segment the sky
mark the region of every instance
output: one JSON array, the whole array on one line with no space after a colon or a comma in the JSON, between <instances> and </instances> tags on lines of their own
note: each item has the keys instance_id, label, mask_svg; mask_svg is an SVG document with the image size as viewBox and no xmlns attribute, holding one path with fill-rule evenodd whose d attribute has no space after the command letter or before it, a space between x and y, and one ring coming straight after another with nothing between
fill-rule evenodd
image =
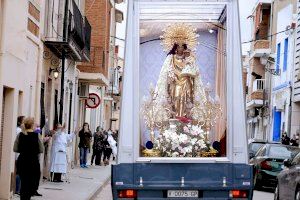
<instances>
[{"instance_id":1,"label":"sky","mask_svg":"<svg viewBox=\"0 0 300 200\"><path fill-rule=\"evenodd\" d=\"M254 6L257 1L258 0L239 0L240 14L240 19L241 37L241 41L243 42L251 40L252 25L251 21L253 20L251 18L247 19L247 17L251 15ZM121 24L117 23L117 31L116 36L119 38L125 39L126 23L126 10L127 8L126 3L116 4L117 9L123 11L124 15L124 20ZM119 45L120 49L120 53L119 56L123 58L124 50L124 45L125 47L124 41L116 39L116 45ZM247 54L247 51L249 51L251 45L247 44L243 44L245 45L242 45L243 54Z\"/></svg>"}]
</instances>

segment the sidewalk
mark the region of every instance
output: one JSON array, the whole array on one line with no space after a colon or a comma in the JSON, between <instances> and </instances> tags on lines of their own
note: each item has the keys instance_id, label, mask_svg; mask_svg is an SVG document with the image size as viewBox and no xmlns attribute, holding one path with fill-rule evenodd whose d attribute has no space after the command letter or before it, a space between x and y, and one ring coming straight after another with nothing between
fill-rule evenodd
<instances>
[{"instance_id":1,"label":"sidewalk","mask_svg":"<svg viewBox=\"0 0 300 200\"><path fill-rule=\"evenodd\" d=\"M104 184L110 180L111 170L111 165L107 166L91 166L87 169L77 168L71 169L69 177L70 183L65 182L63 183L55 183L46 181L40 184L39 191L43 196L41 197L33 197L32 200L37 200L41 199L46 200L90 200L101 188ZM14 197L14 200L19 200L19 197Z\"/></svg>"}]
</instances>

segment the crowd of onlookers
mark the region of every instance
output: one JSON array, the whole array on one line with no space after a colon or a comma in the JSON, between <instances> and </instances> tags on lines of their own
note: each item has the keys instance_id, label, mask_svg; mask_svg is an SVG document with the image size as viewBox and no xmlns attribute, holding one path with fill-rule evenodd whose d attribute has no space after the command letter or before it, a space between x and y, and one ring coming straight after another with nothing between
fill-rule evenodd
<instances>
[{"instance_id":1,"label":"crowd of onlookers","mask_svg":"<svg viewBox=\"0 0 300 200\"><path fill-rule=\"evenodd\" d=\"M43 133L40 127L35 122L33 118L20 116L17 122L17 136L14 145L14 150L16 153L16 193L20 195L21 200L30 200L32 196L42 196L38 191L41 176L40 165L40 154L44 152L43 178L55 182L62 182L62 175L67 173L70 162L68 162L67 150L68 144L69 146L77 134L79 138L80 166L82 168L88 168L87 161L88 154L92 149L91 164L92 166L95 160L95 165L108 165L112 154L114 160L117 153L117 142L118 132L114 132L110 129L106 131L99 127L97 127L96 132L92 134L88 123L84 123L82 127L77 128L75 132L69 133L65 130L65 125L57 124L54 130L49 131L45 125Z\"/></svg>"},{"instance_id":2,"label":"crowd of onlookers","mask_svg":"<svg viewBox=\"0 0 300 200\"><path fill-rule=\"evenodd\" d=\"M285 132L284 132L281 139L281 143L285 145L298 146L299 146L299 133L295 134L293 134L292 138L288 137L287 133Z\"/></svg>"}]
</instances>

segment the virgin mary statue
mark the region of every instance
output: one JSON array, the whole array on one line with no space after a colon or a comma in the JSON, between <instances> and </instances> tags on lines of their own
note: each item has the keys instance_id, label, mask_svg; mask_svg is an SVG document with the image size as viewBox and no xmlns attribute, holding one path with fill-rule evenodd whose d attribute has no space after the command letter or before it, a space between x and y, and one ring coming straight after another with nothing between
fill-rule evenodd
<instances>
[{"instance_id":1,"label":"virgin mary statue","mask_svg":"<svg viewBox=\"0 0 300 200\"><path fill-rule=\"evenodd\" d=\"M161 37L163 46L165 51L169 52L165 60L160 73L155 90L155 98L157 105L161 105L162 101L165 105L170 105L171 115L173 119L178 118L184 118L191 119L195 118L191 111L195 104L202 105L207 101L207 96L200 77L199 67L196 64L196 58L194 54L195 49L198 44L196 30L192 26L182 23L177 23L169 26L163 31L163 35Z\"/></svg>"}]
</instances>

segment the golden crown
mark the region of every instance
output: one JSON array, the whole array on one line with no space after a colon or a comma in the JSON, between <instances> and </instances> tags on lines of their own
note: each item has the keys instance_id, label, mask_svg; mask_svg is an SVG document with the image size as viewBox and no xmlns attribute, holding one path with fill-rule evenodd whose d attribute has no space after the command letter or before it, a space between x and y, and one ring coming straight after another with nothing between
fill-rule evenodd
<instances>
[{"instance_id":1,"label":"golden crown","mask_svg":"<svg viewBox=\"0 0 300 200\"><path fill-rule=\"evenodd\" d=\"M169 51L173 48L174 44L182 45L185 43L190 50L195 50L197 45L198 45L198 41L197 39L199 36L196 32L197 29L190 25L183 23L176 23L170 25L166 28L163 31L163 35L159 37L162 39L162 44L164 48L164 51Z\"/></svg>"}]
</instances>

